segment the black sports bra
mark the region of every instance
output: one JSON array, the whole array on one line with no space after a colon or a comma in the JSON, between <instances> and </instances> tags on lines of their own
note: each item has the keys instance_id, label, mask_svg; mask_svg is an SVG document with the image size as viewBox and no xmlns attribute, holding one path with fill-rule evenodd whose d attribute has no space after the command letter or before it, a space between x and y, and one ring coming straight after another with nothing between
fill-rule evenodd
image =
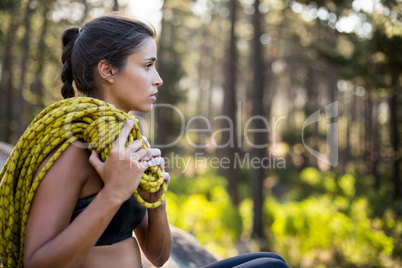
<instances>
[{"instance_id":1,"label":"black sports bra","mask_svg":"<svg viewBox=\"0 0 402 268\"><path fill-rule=\"evenodd\" d=\"M110 245L121 241L127 238L132 237L132 232L142 221L144 217L146 212L146 208L140 205L133 195L127 201L123 203L95 245L95 246ZM95 197L95 195L89 197L78 200L70 221L71 222L84 210Z\"/></svg>"}]
</instances>

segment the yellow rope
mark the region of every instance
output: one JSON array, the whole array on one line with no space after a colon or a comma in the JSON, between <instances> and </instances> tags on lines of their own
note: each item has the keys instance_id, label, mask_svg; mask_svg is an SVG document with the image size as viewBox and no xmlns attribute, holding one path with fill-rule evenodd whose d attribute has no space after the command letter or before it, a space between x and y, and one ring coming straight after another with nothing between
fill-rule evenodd
<instances>
[{"instance_id":1,"label":"yellow rope","mask_svg":"<svg viewBox=\"0 0 402 268\"><path fill-rule=\"evenodd\" d=\"M76 97L57 102L45 109L34 119L16 145L0 173L0 256L5 267L23 267L23 256L25 228L31 203L38 186L43 177L63 151L72 143L85 146L90 150L95 150L103 161L107 160L109 152L121 130L128 120L134 119L135 124L127 140L126 146L137 139L141 139L140 132L135 118L115 108L110 104L96 99L85 97ZM147 169L144 173L139 186L134 195L140 204L148 208L158 207L164 200L167 191L160 168L156 166ZM153 193L158 191L162 186L162 192L160 199L154 203L147 203L141 198L140 193L145 191ZM60 146L35 179L34 176L39 166L47 155L58 146ZM143 149L147 149L144 144Z\"/></svg>"}]
</instances>

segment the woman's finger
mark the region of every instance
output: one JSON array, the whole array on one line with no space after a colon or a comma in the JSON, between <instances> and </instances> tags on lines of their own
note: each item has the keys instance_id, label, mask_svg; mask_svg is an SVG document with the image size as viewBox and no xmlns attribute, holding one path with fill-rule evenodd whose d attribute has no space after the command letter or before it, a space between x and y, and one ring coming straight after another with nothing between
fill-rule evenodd
<instances>
[{"instance_id":1,"label":"woman's finger","mask_svg":"<svg viewBox=\"0 0 402 268\"><path fill-rule=\"evenodd\" d=\"M151 147L150 144L148 140L145 136L141 135L141 138L145 144L148 149L152 148Z\"/></svg>"},{"instance_id":2,"label":"woman's finger","mask_svg":"<svg viewBox=\"0 0 402 268\"><path fill-rule=\"evenodd\" d=\"M160 166L162 172L166 171L165 170L165 160L161 157L158 157L154 158L148 162L148 166L151 167L156 166Z\"/></svg>"},{"instance_id":3,"label":"woman's finger","mask_svg":"<svg viewBox=\"0 0 402 268\"><path fill-rule=\"evenodd\" d=\"M116 140L114 147L116 146L119 150L125 148L125 144L130 133L134 125L134 121L133 120L129 120L122 129L119 134Z\"/></svg>"},{"instance_id":4,"label":"woman's finger","mask_svg":"<svg viewBox=\"0 0 402 268\"><path fill-rule=\"evenodd\" d=\"M162 156L161 155L161 151L160 149L152 148L153 149L148 149L147 156L148 154L149 158L154 157L154 158Z\"/></svg>"},{"instance_id":5,"label":"woman's finger","mask_svg":"<svg viewBox=\"0 0 402 268\"><path fill-rule=\"evenodd\" d=\"M127 147L127 149L130 149L134 151L138 151L138 150L142 149L142 144L141 140L135 140L134 142L130 143Z\"/></svg>"},{"instance_id":6,"label":"woman's finger","mask_svg":"<svg viewBox=\"0 0 402 268\"><path fill-rule=\"evenodd\" d=\"M143 161L145 162L146 150L141 148L142 149L137 150L133 152L130 152L129 154L131 162L138 161L138 162Z\"/></svg>"},{"instance_id":7,"label":"woman's finger","mask_svg":"<svg viewBox=\"0 0 402 268\"><path fill-rule=\"evenodd\" d=\"M167 187L169 185L170 179L170 174L166 172L162 172L162 175L164 179L164 181Z\"/></svg>"},{"instance_id":8,"label":"woman's finger","mask_svg":"<svg viewBox=\"0 0 402 268\"><path fill-rule=\"evenodd\" d=\"M89 161L93 167L94 167L98 174L102 177L103 173L103 167L104 163L100 160L98 155L95 150L92 150L92 152L90 156Z\"/></svg>"}]
</instances>

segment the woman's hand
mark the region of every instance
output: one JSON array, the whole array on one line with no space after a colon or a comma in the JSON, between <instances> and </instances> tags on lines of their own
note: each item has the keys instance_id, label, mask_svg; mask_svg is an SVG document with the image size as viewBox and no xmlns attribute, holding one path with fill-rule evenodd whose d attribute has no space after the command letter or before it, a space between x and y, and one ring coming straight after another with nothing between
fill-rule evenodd
<instances>
[{"instance_id":1,"label":"woman's hand","mask_svg":"<svg viewBox=\"0 0 402 268\"><path fill-rule=\"evenodd\" d=\"M145 160L148 161L148 167L159 166L161 170L162 175L164 179L164 182L168 188L168 186L170 182L170 175L165 170L165 162L163 157L161 157L161 153L160 149L155 148L151 148L150 144L145 136L141 136L143 142L146 146L148 149L146 153ZM142 198L148 202L152 203L158 201L161 194L161 189L157 192L152 194L152 193L145 192L141 194ZM162 204L163 205L166 201L164 200ZM151 161L149 159L152 157Z\"/></svg>"},{"instance_id":2,"label":"woman's hand","mask_svg":"<svg viewBox=\"0 0 402 268\"><path fill-rule=\"evenodd\" d=\"M134 141L126 147L125 146L126 141L129 134L134 125L133 121L129 120L119 134L106 162L102 162L96 152L92 151L89 161L102 179L104 183L103 191L109 191L123 202L127 200L134 192L138 186L143 173L149 166L145 158L147 151L142 148L142 142L139 140Z\"/></svg>"},{"instance_id":3,"label":"woman's hand","mask_svg":"<svg viewBox=\"0 0 402 268\"><path fill-rule=\"evenodd\" d=\"M143 253L151 263L157 267L161 267L168 259L170 255L173 243L173 241L167 216L166 205L166 198L159 207L147 210L146 215L141 223L134 231ZM147 162L150 167L155 166L160 166L163 178L164 178L164 183L168 186L170 179L169 173L165 172L165 162L161 155L161 150L154 148L152 148L146 138L142 135L142 140L148 149L145 159L150 161ZM159 199L161 195L161 189L155 193L149 193L147 192L141 193L142 198L148 202L153 203ZM148 159L152 157L152 161Z\"/></svg>"}]
</instances>

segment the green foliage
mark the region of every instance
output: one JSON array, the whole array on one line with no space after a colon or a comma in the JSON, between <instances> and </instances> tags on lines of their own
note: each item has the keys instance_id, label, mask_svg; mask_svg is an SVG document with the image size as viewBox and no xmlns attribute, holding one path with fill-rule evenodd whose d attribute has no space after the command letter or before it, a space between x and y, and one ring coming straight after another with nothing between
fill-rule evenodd
<instances>
[{"instance_id":1,"label":"green foliage","mask_svg":"<svg viewBox=\"0 0 402 268\"><path fill-rule=\"evenodd\" d=\"M196 236L199 241L210 251L224 257L228 256L232 253L228 249L233 248L240 236L242 226L242 222L239 212L232 204L229 196L226 190L226 180L213 174L189 178L184 178L173 180L169 186L169 192L167 196L168 212L169 222L174 225Z\"/></svg>"},{"instance_id":2,"label":"green foliage","mask_svg":"<svg viewBox=\"0 0 402 268\"><path fill-rule=\"evenodd\" d=\"M329 267L340 266L338 267L361 266L365 265L372 266L382 266L385 258L391 255L393 250L393 239L380 230L374 230L371 226L371 220L367 217L368 211L367 199L361 198L351 201L349 214L341 212L342 205L335 201L331 195L321 195L308 198L300 202L288 202L280 205L274 198L267 199L264 208L272 223L271 228L266 230L273 233L274 240L273 244L277 252L279 252L294 265L304 262L311 263L313 267L319 264Z\"/></svg>"},{"instance_id":3,"label":"green foliage","mask_svg":"<svg viewBox=\"0 0 402 268\"><path fill-rule=\"evenodd\" d=\"M317 186L320 182L321 176L319 172L315 169L311 167L304 169L300 174L300 179L305 182L313 186Z\"/></svg>"},{"instance_id":4,"label":"green foliage","mask_svg":"<svg viewBox=\"0 0 402 268\"><path fill-rule=\"evenodd\" d=\"M339 179L339 186L342 190L343 193L348 197L353 197L355 193L355 180L353 176L349 174L346 174Z\"/></svg>"},{"instance_id":5,"label":"green foliage","mask_svg":"<svg viewBox=\"0 0 402 268\"><path fill-rule=\"evenodd\" d=\"M17 1L7 0L0 0L0 10L10 10L18 3L14 3Z\"/></svg>"},{"instance_id":6,"label":"green foliage","mask_svg":"<svg viewBox=\"0 0 402 268\"><path fill-rule=\"evenodd\" d=\"M264 204L265 221L265 233L269 239L269 248L284 257L291 267L390 267L390 263L402 255L401 239L402 235L402 222L393 209L387 209L382 216L373 212L375 205L370 193L358 190L363 187L356 182L361 179L351 174L337 174L331 171L321 172L314 168L309 167L302 170L298 176L299 185L307 190L306 195L299 200L282 202L273 196L266 197ZM250 246L253 221L253 203L251 198L244 198L237 210L231 203L226 190L226 180L211 172L194 178L172 178L167 197L169 219L170 223L193 234L208 250L222 257L236 255L235 244L241 240ZM248 249L255 251L259 248Z\"/></svg>"},{"instance_id":7,"label":"green foliage","mask_svg":"<svg viewBox=\"0 0 402 268\"><path fill-rule=\"evenodd\" d=\"M398 221L396 216L389 212L387 220L377 217L372 211L373 206L371 193L356 189L365 187L361 184L357 184L357 178L351 174L344 174L338 175L333 172L319 172L316 168L309 167L302 170L299 175L301 189L307 189L306 196L299 201L288 201L282 204L272 197L266 199L264 209L269 221L266 231L272 239L272 244L275 250L285 257L292 265L297 266L304 262L307 267L358 267L364 266L373 267L382 267L389 261L392 254L396 255L395 250L400 250L397 242L399 234L395 227L402 223ZM383 224L389 224L393 226L388 231Z\"/></svg>"}]
</instances>

